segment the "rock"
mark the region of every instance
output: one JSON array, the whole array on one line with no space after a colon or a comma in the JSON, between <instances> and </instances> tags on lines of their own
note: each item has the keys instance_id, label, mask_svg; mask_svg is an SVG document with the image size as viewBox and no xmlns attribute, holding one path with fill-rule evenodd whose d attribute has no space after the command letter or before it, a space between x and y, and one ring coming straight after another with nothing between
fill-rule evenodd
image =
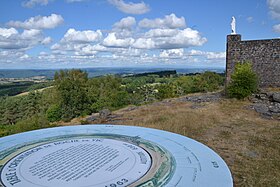
<instances>
[{"instance_id":1,"label":"rock","mask_svg":"<svg viewBox=\"0 0 280 187\"><path fill-rule=\"evenodd\" d=\"M90 116L86 118L86 121L92 122L90 121L94 121L98 118L95 116Z\"/></svg>"},{"instance_id":2,"label":"rock","mask_svg":"<svg viewBox=\"0 0 280 187\"><path fill-rule=\"evenodd\" d=\"M279 108L276 106L270 106L268 107L270 112L276 113L280 113L280 108Z\"/></svg>"},{"instance_id":3,"label":"rock","mask_svg":"<svg viewBox=\"0 0 280 187\"><path fill-rule=\"evenodd\" d=\"M273 93L272 98L273 101L276 102L280 103L280 92L275 92L277 93Z\"/></svg>"},{"instance_id":4,"label":"rock","mask_svg":"<svg viewBox=\"0 0 280 187\"><path fill-rule=\"evenodd\" d=\"M257 104L253 106L255 107L254 108L256 112L263 114L267 114L269 110L267 106L264 104Z\"/></svg>"},{"instance_id":5,"label":"rock","mask_svg":"<svg viewBox=\"0 0 280 187\"><path fill-rule=\"evenodd\" d=\"M188 101L196 103L208 102L212 102L219 101L221 98L221 94L219 93L216 93L212 94L208 94L197 96L189 96L185 98L181 98L177 100L184 101Z\"/></svg>"},{"instance_id":6,"label":"rock","mask_svg":"<svg viewBox=\"0 0 280 187\"><path fill-rule=\"evenodd\" d=\"M197 109L205 107L204 105L199 104L195 104L190 107L192 109Z\"/></svg>"},{"instance_id":7,"label":"rock","mask_svg":"<svg viewBox=\"0 0 280 187\"><path fill-rule=\"evenodd\" d=\"M266 94L269 99L272 99L274 93L272 92L267 92Z\"/></svg>"},{"instance_id":8,"label":"rock","mask_svg":"<svg viewBox=\"0 0 280 187\"><path fill-rule=\"evenodd\" d=\"M131 106L127 108L126 111L132 111L138 108L137 106Z\"/></svg>"},{"instance_id":9,"label":"rock","mask_svg":"<svg viewBox=\"0 0 280 187\"><path fill-rule=\"evenodd\" d=\"M258 153L256 151L252 151L250 150L246 152L246 155L252 158L254 158L258 157Z\"/></svg>"},{"instance_id":10,"label":"rock","mask_svg":"<svg viewBox=\"0 0 280 187\"><path fill-rule=\"evenodd\" d=\"M92 122L98 119L99 117L99 113L92 113L90 116L85 119L86 121L91 122Z\"/></svg>"},{"instance_id":11,"label":"rock","mask_svg":"<svg viewBox=\"0 0 280 187\"><path fill-rule=\"evenodd\" d=\"M268 100L267 94L263 93L259 94L255 94L255 97L258 99L264 100Z\"/></svg>"},{"instance_id":12,"label":"rock","mask_svg":"<svg viewBox=\"0 0 280 187\"><path fill-rule=\"evenodd\" d=\"M99 112L99 116L101 119L105 119L109 117L111 115L111 111L108 109L104 109Z\"/></svg>"},{"instance_id":13,"label":"rock","mask_svg":"<svg viewBox=\"0 0 280 187\"><path fill-rule=\"evenodd\" d=\"M257 98L253 97L249 99L251 100L250 101L254 103L259 103L259 100Z\"/></svg>"},{"instance_id":14,"label":"rock","mask_svg":"<svg viewBox=\"0 0 280 187\"><path fill-rule=\"evenodd\" d=\"M275 119L279 120L280 112L280 92L266 92L262 91L261 93L257 94L252 94L252 96L250 99L250 100L253 104L248 107L248 109L253 109L260 114L263 118L270 119Z\"/></svg>"}]
</instances>

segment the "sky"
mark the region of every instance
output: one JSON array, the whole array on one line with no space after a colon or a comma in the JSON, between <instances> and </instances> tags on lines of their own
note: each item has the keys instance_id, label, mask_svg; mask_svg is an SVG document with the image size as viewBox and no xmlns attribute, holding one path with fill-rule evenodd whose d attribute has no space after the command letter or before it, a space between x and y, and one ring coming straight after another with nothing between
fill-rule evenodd
<instances>
[{"instance_id":1,"label":"sky","mask_svg":"<svg viewBox=\"0 0 280 187\"><path fill-rule=\"evenodd\" d=\"M210 67L225 67L226 36L231 33L231 21L233 15L236 20L236 32L242 35L243 40L280 38L280 0L142 0L31 0L0 0L0 69L39 69L105 67Z\"/></svg>"}]
</instances>

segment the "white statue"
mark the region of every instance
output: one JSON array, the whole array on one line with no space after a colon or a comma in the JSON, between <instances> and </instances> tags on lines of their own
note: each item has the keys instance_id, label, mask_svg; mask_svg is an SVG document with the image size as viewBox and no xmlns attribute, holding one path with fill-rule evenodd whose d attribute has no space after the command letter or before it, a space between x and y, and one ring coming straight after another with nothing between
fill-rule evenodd
<instances>
[{"instance_id":1,"label":"white statue","mask_svg":"<svg viewBox=\"0 0 280 187\"><path fill-rule=\"evenodd\" d=\"M232 17L231 26L231 30L232 30L231 34L236 34L236 22L235 17Z\"/></svg>"}]
</instances>

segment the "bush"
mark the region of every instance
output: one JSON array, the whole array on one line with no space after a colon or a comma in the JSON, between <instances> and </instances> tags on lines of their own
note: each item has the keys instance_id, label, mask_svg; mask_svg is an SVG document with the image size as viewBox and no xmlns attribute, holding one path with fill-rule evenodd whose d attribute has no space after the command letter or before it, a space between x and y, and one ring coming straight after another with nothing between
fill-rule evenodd
<instances>
[{"instance_id":1,"label":"bush","mask_svg":"<svg viewBox=\"0 0 280 187\"><path fill-rule=\"evenodd\" d=\"M11 134L16 133L28 131L33 130L45 128L51 127L48 121L45 117L46 116L40 115L36 115L29 118L22 120L16 123L12 129L12 130Z\"/></svg>"},{"instance_id":2,"label":"bush","mask_svg":"<svg viewBox=\"0 0 280 187\"><path fill-rule=\"evenodd\" d=\"M185 94L199 92L212 92L217 90L223 85L224 81L224 77L216 73L206 71L206 72L192 76L183 76L178 78L177 83L182 89Z\"/></svg>"},{"instance_id":3,"label":"bush","mask_svg":"<svg viewBox=\"0 0 280 187\"><path fill-rule=\"evenodd\" d=\"M51 105L46 112L46 116L48 120L48 121L52 122L59 121L61 118L61 109L59 105L55 104L53 105Z\"/></svg>"},{"instance_id":4,"label":"bush","mask_svg":"<svg viewBox=\"0 0 280 187\"><path fill-rule=\"evenodd\" d=\"M67 70L58 72L57 71L54 78L55 80L54 84L58 94L60 98L61 116L63 120L69 120L75 117L81 116L89 111L89 99L87 94L88 92L87 88L88 86L88 77L87 73L80 70L76 70L75 69L71 70Z\"/></svg>"},{"instance_id":5,"label":"bush","mask_svg":"<svg viewBox=\"0 0 280 187\"><path fill-rule=\"evenodd\" d=\"M204 72L204 73L200 75L202 80L204 81L204 85L202 86L201 91L208 92L212 92L219 89L220 86L224 84L224 77L214 72L211 72L208 71Z\"/></svg>"},{"instance_id":6,"label":"bush","mask_svg":"<svg viewBox=\"0 0 280 187\"><path fill-rule=\"evenodd\" d=\"M244 98L257 91L258 81L258 79L256 73L252 70L252 66L251 63L247 62L245 63L240 63L236 64L234 73L231 76L231 81L228 86L227 91L227 95L230 97L240 99Z\"/></svg>"},{"instance_id":7,"label":"bush","mask_svg":"<svg viewBox=\"0 0 280 187\"><path fill-rule=\"evenodd\" d=\"M157 87L158 91L157 95L156 95L158 99L163 100L161 99L172 98L176 96L176 91L175 87L176 89L175 85L174 85L170 83L171 84L162 84Z\"/></svg>"}]
</instances>

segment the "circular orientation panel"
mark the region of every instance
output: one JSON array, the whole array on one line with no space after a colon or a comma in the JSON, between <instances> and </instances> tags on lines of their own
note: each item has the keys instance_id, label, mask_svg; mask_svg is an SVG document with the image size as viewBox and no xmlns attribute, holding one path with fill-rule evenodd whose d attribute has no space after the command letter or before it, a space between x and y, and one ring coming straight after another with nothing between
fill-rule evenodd
<instances>
[{"instance_id":1,"label":"circular orientation panel","mask_svg":"<svg viewBox=\"0 0 280 187\"><path fill-rule=\"evenodd\" d=\"M133 187L158 187L165 186L170 187L201 186L215 186L232 187L233 185L231 174L225 162L213 151L204 145L192 139L176 134L160 130L138 127L115 125L84 125L82 126L74 126L51 128L27 132L0 138L0 186L9 187L55 187L59 186L76 187L122 187L126 186Z\"/></svg>"}]
</instances>

